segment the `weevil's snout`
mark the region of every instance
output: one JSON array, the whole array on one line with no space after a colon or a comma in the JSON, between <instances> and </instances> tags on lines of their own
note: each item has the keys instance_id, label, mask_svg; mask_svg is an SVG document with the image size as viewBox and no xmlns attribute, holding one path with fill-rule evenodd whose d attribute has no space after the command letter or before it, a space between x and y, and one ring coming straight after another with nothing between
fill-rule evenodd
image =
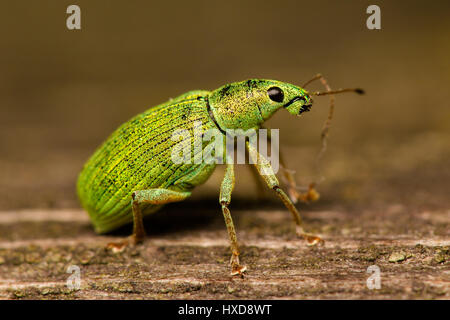
<instances>
[{"instance_id":1,"label":"weevil's snout","mask_svg":"<svg viewBox=\"0 0 450 320\"><path fill-rule=\"evenodd\" d=\"M312 104L307 104L309 105L304 105L300 108L299 113L299 115L304 112L310 111L310 110L312 106Z\"/></svg>"},{"instance_id":2,"label":"weevil's snout","mask_svg":"<svg viewBox=\"0 0 450 320\"><path fill-rule=\"evenodd\" d=\"M312 107L313 101L311 97L310 96L306 96L305 98L304 96L304 103L300 108L298 115L302 114L302 113L310 111L311 107Z\"/></svg>"},{"instance_id":3,"label":"weevil's snout","mask_svg":"<svg viewBox=\"0 0 450 320\"><path fill-rule=\"evenodd\" d=\"M302 94L294 97L285 104L284 106L291 114L296 115L301 115L302 113L310 111L310 110L312 106L313 102L312 98L308 95L302 92Z\"/></svg>"}]
</instances>

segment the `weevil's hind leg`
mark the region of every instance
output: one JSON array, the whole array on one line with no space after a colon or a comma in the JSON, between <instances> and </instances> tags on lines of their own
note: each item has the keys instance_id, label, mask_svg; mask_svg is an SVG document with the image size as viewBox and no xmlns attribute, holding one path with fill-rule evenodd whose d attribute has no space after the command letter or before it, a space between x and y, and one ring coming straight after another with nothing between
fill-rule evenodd
<instances>
[{"instance_id":1,"label":"weevil's hind leg","mask_svg":"<svg viewBox=\"0 0 450 320\"><path fill-rule=\"evenodd\" d=\"M173 202L178 202L187 198L192 194L189 192L182 192L159 188L154 189L142 190L133 192L131 202L133 218L133 234L126 239L118 243L109 243L106 247L116 252L121 251L128 245L135 245L144 241L145 235L145 231L143 223L143 219L142 210L140 206L141 204L146 203L154 205L161 205Z\"/></svg>"},{"instance_id":2,"label":"weevil's hind leg","mask_svg":"<svg viewBox=\"0 0 450 320\"><path fill-rule=\"evenodd\" d=\"M276 192L292 215L296 224L296 231L297 235L307 240L309 245L323 244L324 242L320 237L306 232L304 231L301 217L298 211L292 202L283 190L279 187L279 182L268 160L260 154L257 151L251 144L247 142L247 147L251 158L261 176L268 186Z\"/></svg>"},{"instance_id":3,"label":"weevil's hind leg","mask_svg":"<svg viewBox=\"0 0 450 320\"><path fill-rule=\"evenodd\" d=\"M220 195L220 202L228 233L230 239L231 257L230 262L232 270L231 273L233 275L238 275L243 276L243 274L246 270L246 266L240 265L239 256L239 250L237 242L237 238L236 233L232 219L231 214L228 207L231 201L231 194L234 188L235 177L234 174L234 164L227 164L225 176L221 184Z\"/></svg>"}]
</instances>

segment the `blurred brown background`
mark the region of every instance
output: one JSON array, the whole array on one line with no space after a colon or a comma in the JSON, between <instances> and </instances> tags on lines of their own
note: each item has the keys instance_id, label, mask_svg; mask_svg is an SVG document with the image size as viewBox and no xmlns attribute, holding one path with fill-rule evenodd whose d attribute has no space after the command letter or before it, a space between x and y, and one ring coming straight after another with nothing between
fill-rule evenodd
<instances>
[{"instance_id":1,"label":"blurred brown background","mask_svg":"<svg viewBox=\"0 0 450 320\"><path fill-rule=\"evenodd\" d=\"M327 77L332 87L360 86L368 92L366 96L340 95L337 100L337 107L327 154L322 165L327 180L322 185L323 198L349 196L354 200L372 198L370 185L379 179L393 178L399 184L396 196L407 195L410 199L433 187L433 196L443 195L435 204L442 204L448 191L448 160L450 124L449 94L450 66L450 25L448 1L414 1L378 2L382 12L382 30L367 30L366 23L368 1L281 1L273 2L251 1L194 1L160 2L138 1L76 1L82 11L82 30L69 31L66 27L66 7L74 1L5 2L1 11L0 74L0 209L30 207L78 207L74 185L77 173L88 156L118 125L141 111L191 89L214 89L226 83L251 78L277 79L300 85L319 72ZM298 171L297 178L306 185L313 177L313 159L318 150L320 129L327 113L328 98L317 98L312 111L300 120L281 110L268 125L281 130L281 145L287 149L289 166ZM237 181L236 197L247 197L246 188L238 187L250 179L246 176ZM209 190L218 190L217 181L211 180ZM318 82L310 87L322 90Z\"/></svg>"},{"instance_id":2,"label":"blurred brown background","mask_svg":"<svg viewBox=\"0 0 450 320\"><path fill-rule=\"evenodd\" d=\"M319 187L322 200L307 207L305 211L340 210L348 214L344 220L357 224L385 212L383 220L392 223L385 234L408 233L436 235L448 239L450 174L450 58L450 1L444 1L212 1L41 1L2 1L0 19L0 211L30 208L79 208L75 190L76 177L83 164L96 148L114 129L134 115L189 90L198 89L212 90L226 83L252 78L276 79L301 85L320 71L334 88L357 86L366 89L366 96L337 95L335 118L331 130L328 151L321 165L326 179ZM281 111L270 120L269 127L280 128L281 145L287 155L288 168L296 170L299 183L305 185L314 179L314 158L320 147L320 131L328 111L328 97L316 98L313 109L300 119ZM265 202L257 201L255 186L247 169L241 167L233 197L232 211L247 203L262 209L270 203L282 211L282 206L274 196L267 192ZM186 202L192 211L207 198L208 213L221 219L217 201L222 170L217 173ZM66 7L71 4L80 5L82 30L66 29ZM371 3L381 6L381 30L368 30L366 9ZM434 222L413 219L414 214L429 211L436 213ZM309 88L322 91L319 82ZM27 232L22 230L15 235L18 239ZM364 219L361 212L370 212Z\"/></svg>"}]
</instances>

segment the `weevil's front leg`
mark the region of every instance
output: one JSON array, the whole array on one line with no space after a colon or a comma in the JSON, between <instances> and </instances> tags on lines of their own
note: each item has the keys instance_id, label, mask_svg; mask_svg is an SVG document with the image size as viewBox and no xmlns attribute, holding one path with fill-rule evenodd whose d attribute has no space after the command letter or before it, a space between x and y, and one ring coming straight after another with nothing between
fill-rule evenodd
<instances>
[{"instance_id":1,"label":"weevil's front leg","mask_svg":"<svg viewBox=\"0 0 450 320\"><path fill-rule=\"evenodd\" d=\"M145 231L143 223L143 218L142 211L140 207L141 203L147 203L155 205L161 205L173 202L178 202L187 198L192 194L189 192L182 192L159 188L154 189L142 190L133 192L131 202L133 218L133 234L124 240L118 243L109 243L106 247L115 251L120 251L129 245L135 245L144 241L145 235Z\"/></svg>"},{"instance_id":2,"label":"weevil's front leg","mask_svg":"<svg viewBox=\"0 0 450 320\"><path fill-rule=\"evenodd\" d=\"M232 254L230 262L232 269L231 275L242 275L246 271L246 267L240 265L239 258L239 250L237 242L237 238L236 233L228 205L230 204L231 200L231 194L234 188L235 177L234 174L234 164L227 164L225 176L221 184L220 195L220 202L228 233L230 240L230 245Z\"/></svg>"},{"instance_id":3,"label":"weevil's front leg","mask_svg":"<svg viewBox=\"0 0 450 320\"><path fill-rule=\"evenodd\" d=\"M257 199L264 199L264 194L265 186L264 184L259 177L259 174L257 170L253 165L250 169L251 169L251 173L254 181L255 181L257 190L256 191L257 195Z\"/></svg>"},{"instance_id":4,"label":"weevil's front leg","mask_svg":"<svg viewBox=\"0 0 450 320\"><path fill-rule=\"evenodd\" d=\"M283 190L279 187L279 182L269 162L265 157L258 153L256 149L249 143L247 141L247 146L249 153L250 157L253 161L259 173L268 186L276 192L290 212L292 213L294 220L296 224L296 231L297 235L307 240L309 245L322 244L325 242L321 238L315 235L305 232L302 225L302 220L300 215L298 211L292 202Z\"/></svg>"},{"instance_id":5,"label":"weevil's front leg","mask_svg":"<svg viewBox=\"0 0 450 320\"><path fill-rule=\"evenodd\" d=\"M320 197L319 193L315 189L313 183L308 186L308 191L304 192L299 192L297 189L297 185L293 174L287 167L285 163L283 154L281 150L279 150L279 157L280 167L282 170L282 176L283 180L287 185L287 192L291 200L294 204L299 201L305 203L314 202L312 201L317 201ZM267 129L267 134L269 145L270 146L272 142L271 132L270 129L264 128L262 129Z\"/></svg>"},{"instance_id":6,"label":"weevil's front leg","mask_svg":"<svg viewBox=\"0 0 450 320\"><path fill-rule=\"evenodd\" d=\"M308 190L305 192L299 192L297 189L297 185L294 177L292 173L286 166L281 151L279 159L280 163L284 180L286 183L288 188L287 192L288 192L290 198L294 204L299 201L305 203L313 202L318 200L320 198L320 194L314 189L315 185L316 184L312 183L308 186Z\"/></svg>"}]
</instances>

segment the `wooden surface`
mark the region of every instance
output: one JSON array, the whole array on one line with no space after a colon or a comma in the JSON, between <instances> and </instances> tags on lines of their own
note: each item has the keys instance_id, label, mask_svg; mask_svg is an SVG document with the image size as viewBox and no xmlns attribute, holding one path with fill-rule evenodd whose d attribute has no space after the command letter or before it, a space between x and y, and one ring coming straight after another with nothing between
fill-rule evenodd
<instances>
[{"instance_id":1,"label":"wooden surface","mask_svg":"<svg viewBox=\"0 0 450 320\"><path fill-rule=\"evenodd\" d=\"M0 213L0 297L6 299L235 299L426 299L449 299L449 264L448 211L425 211L410 215L400 206L393 206L384 212L361 211L356 219L344 211L325 211L309 212L305 215L310 229L323 235L326 241L324 247L307 247L304 241L296 239L289 214L284 210L265 210L253 208L234 211L242 253L241 261L248 266L248 274L243 278L229 276L229 250L224 224L217 208L195 210L190 218L180 211L184 206L175 206L146 220L149 238L144 244L115 254L105 250L105 244L122 236L98 236L93 233L85 213L79 209L9 211ZM69 275L66 271L70 265L78 265L81 271L81 290L71 290L65 285ZM381 289L368 289L366 282L368 277L367 268L372 265L380 267ZM412 225L411 220L415 221L416 229L404 228Z\"/></svg>"}]
</instances>

